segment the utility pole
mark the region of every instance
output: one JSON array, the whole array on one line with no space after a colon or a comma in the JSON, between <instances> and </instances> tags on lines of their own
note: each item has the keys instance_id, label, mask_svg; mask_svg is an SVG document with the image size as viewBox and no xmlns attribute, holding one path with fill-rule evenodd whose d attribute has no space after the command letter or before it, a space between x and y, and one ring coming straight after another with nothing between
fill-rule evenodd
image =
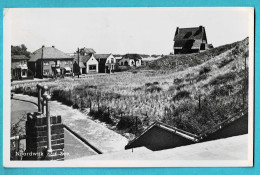
<instances>
[{"instance_id":1,"label":"utility pole","mask_svg":"<svg viewBox=\"0 0 260 175\"><path fill-rule=\"evenodd\" d=\"M41 76L40 76L42 80L43 78L43 52L44 44L42 47L41 60Z\"/></svg>"},{"instance_id":2,"label":"utility pole","mask_svg":"<svg viewBox=\"0 0 260 175\"><path fill-rule=\"evenodd\" d=\"M79 55L79 47L77 52L78 54L78 79L79 77L80 72L80 68Z\"/></svg>"}]
</instances>

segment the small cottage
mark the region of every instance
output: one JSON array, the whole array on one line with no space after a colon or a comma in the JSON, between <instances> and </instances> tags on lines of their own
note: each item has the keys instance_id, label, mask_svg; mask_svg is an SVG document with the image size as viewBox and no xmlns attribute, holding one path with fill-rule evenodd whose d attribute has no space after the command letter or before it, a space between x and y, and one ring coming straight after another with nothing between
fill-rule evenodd
<instances>
[{"instance_id":1,"label":"small cottage","mask_svg":"<svg viewBox=\"0 0 260 175\"><path fill-rule=\"evenodd\" d=\"M116 59L115 58L112 54L94 54L94 58L95 57L99 64L98 67L99 65L99 73L113 73L115 70Z\"/></svg>"},{"instance_id":2,"label":"small cottage","mask_svg":"<svg viewBox=\"0 0 260 175\"><path fill-rule=\"evenodd\" d=\"M35 77L40 77L38 78L45 77L55 76L64 75L72 75L73 62L73 58L67 54L55 48L54 46L50 47L44 47L44 46L33 52L30 56L31 57L29 61L28 60L28 65L29 69L33 72Z\"/></svg>"},{"instance_id":3,"label":"small cottage","mask_svg":"<svg viewBox=\"0 0 260 175\"><path fill-rule=\"evenodd\" d=\"M27 78L28 74L28 64L27 66L28 61L30 58L24 55L12 55L11 58L11 69L12 79L22 79Z\"/></svg>"},{"instance_id":4,"label":"small cottage","mask_svg":"<svg viewBox=\"0 0 260 175\"><path fill-rule=\"evenodd\" d=\"M79 55L79 59L77 55L76 55L72 58L74 58L74 66L73 64L74 70L74 74L79 74L77 73L83 74L98 73L99 65L98 61L96 59L93 54L88 54L86 55ZM79 61L79 66L78 63L78 59Z\"/></svg>"},{"instance_id":5,"label":"small cottage","mask_svg":"<svg viewBox=\"0 0 260 175\"><path fill-rule=\"evenodd\" d=\"M205 27L201 26L197 27L189 28L181 28L177 27L174 38L174 44L173 48L174 50L174 54L183 54L196 53L204 51L208 49L213 48L213 45L207 43L207 38L206 34Z\"/></svg>"},{"instance_id":6,"label":"small cottage","mask_svg":"<svg viewBox=\"0 0 260 175\"><path fill-rule=\"evenodd\" d=\"M136 67L141 66L142 61L142 57L138 54L127 54L123 56L122 56L121 60L119 62L119 66L128 66L132 67L134 66Z\"/></svg>"}]
</instances>

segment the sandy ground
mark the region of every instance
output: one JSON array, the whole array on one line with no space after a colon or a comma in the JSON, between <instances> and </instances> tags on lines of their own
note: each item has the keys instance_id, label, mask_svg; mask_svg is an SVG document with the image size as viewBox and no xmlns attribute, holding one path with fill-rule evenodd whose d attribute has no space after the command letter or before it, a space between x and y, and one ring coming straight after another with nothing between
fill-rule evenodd
<instances>
[{"instance_id":1,"label":"sandy ground","mask_svg":"<svg viewBox=\"0 0 260 175\"><path fill-rule=\"evenodd\" d=\"M94 121L93 121L87 116L79 111L68 106L64 105L59 102L55 101L51 101L49 106L50 106L51 115L61 115L62 117L62 122L66 125L72 130L88 141L88 142L96 147L101 151L104 153L117 151L124 150L125 145L128 143L128 139L119 134L107 128L103 125ZM18 94L14 94L14 98L26 100L37 103L37 98L26 95ZM31 112L33 112L34 108Z\"/></svg>"}]
</instances>

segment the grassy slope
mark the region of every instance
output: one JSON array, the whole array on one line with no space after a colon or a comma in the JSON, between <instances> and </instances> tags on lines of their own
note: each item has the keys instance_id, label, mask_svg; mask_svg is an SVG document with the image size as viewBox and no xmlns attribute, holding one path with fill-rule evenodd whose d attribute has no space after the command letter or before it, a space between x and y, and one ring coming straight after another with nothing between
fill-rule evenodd
<instances>
[{"instance_id":1,"label":"grassy slope","mask_svg":"<svg viewBox=\"0 0 260 175\"><path fill-rule=\"evenodd\" d=\"M159 120L193 133L199 134L210 128L230 116L243 107L242 98L243 86L245 78L244 73L244 58L248 58L248 38L242 41L230 44L197 54L166 56L153 62L147 66L130 72L123 72L113 75L78 80L76 79L64 79L42 83L42 84L50 86L53 99L58 100L66 104L83 109L91 106L92 110L90 115L103 121L109 123L122 133L127 132L136 133L135 123L137 118L138 124L137 133L140 132L154 120ZM25 93L33 95L36 91L35 84L31 83L22 85L23 87L29 87ZM201 100L199 104L199 96Z\"/></svg>"}]
</instances>

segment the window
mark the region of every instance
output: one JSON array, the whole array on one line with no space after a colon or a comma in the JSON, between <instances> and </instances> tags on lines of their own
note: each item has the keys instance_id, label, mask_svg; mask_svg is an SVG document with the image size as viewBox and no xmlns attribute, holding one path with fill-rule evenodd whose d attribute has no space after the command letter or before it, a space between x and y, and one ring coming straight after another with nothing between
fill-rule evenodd
<instances>
[{"instance_id":1,"label":"window","mask_svg":"<svg viewBox=\"0 0 260 175\"><path fill-rule=\"evenodd\" d=\"M111 58L111 63L114 63L114 60L115 59Z\"/></svg>"},{"instance_id":2,"label":"window","mask_svg":"<svg viewBox=\"0 0 260 175\"><path fill-rule=\"evenodd\" d=\"M125 61L124 64L126 67L128 65L128 61Z\"/></svg>"},{"instance_id":3,"label":"window","mask_svg":"<svg viewBox=\"0 0 260 175\"><path fill-rule=\"evenodd\" d=\"M122 67L124 63L122 61L121 63Z\"/></svg>"},{"instance_id":4,"label":"window","mask_svg":"<svg viewBox=\"0 0 260 175\"><path fill-rule=\"evenodd\" d=\"M60 60L57 60L57 65L60 65Z\"/></svg>"},{"instance_id":5,"label":"window","mask_svg":"<svg viewBox=\"0 0 260 175\"><path fill-rule=\"evenodd\" d=\"M44 61L43 64L44 65L46 66L49 65L49 61Z\"/></svg>"},{"instance_id":6,"label":"window","mask_svg":"<svg viewBox=\"0 0 260 175\"><path fill-rule=\"evenodd\" d=\"M22 76L26 76L27 72L26 68L25 70L24 68L22 71Z\"/></svg>"},{"instance_id":7,"label":"window","mask_svg":"<svg viewBox=\"0 0 260 175\"><path fill-rule=\"evenodd\" d=\"M96 65L89 65L89 70L91 71L92 70L96 70Z\"/></svg>"},{"instance_id":8,"label":"window","mask_svg":"<svg viewBox=\"0 0 260 175\"><path fill-rule=\"evenodd\" d=\"M67 65L68 65L68 61L64 61L64 64Z\"/></svg>"},{"instance_id":9,"label":"window","mask_svg":"<svg viewBox=\"0 0 260 175\"><path fill-rule=\"evenodd\" d=\"M47 69L45 70L43 70L43 74L46 75L50 74L49 73L49 70Z\"/></svg>"}]
</instances>

